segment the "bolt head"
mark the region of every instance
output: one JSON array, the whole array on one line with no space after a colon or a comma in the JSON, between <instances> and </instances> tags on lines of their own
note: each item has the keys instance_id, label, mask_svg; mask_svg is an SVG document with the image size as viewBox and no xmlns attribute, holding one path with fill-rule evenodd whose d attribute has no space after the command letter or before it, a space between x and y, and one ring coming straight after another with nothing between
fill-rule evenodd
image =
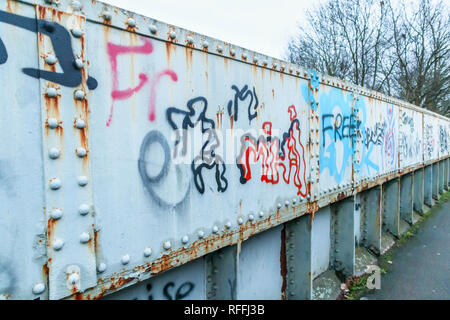
<instances>
[{"instance_id":1,"label":"bolt head","mask_svg":"<svg viewBox=\"0 0 450 320\"><path fill-rule=\"evenodd\" d=\"M212 229L213 233L218 233L219 231L219 230L218 226L214 225Z\"/></svg>"},{"instance_id":2,"label":"bolt head","mask_svg":"<svg viewBox=\"0 0 450 320\"><path fill-rule=\"evenodd\" d=\"M70 284L73 286L75 286L78 282L79 284L80 278L79 274L75 273L72 273L69 277L68 279Z\"/></svg>"},{"instance_id":3,"label":"bolt head","mask_svg":"<svg viewBox=\"0 0 450 320\"><path fill-rule=\"evenodd\" d=\"M199 230L201 231L198 231L198 237L199 239L203 239L205 235L204 231L203 230Z\"/></svg>"},{"instance_id":4,"label":"bolt head","mask_svg":"<svg viewBox=\"0 0 450 320\"><path fill-rule=\"evenodd\" d=\"M79 101L81 101L85 99L85 95L84 91L80 90L76 90L74 94L75 99Z\"/></svg>"},{"instance_id":5,"label":"bolt head","mask_svg":"<svg viewBox=\"0 0 450 320\"><path fill-rule=\"evenodd\" d=\"M89 233L85 232L81 234L80 237L80 242L84 244L89 242L90 241L90 237Z\"/></svg>"},{"instance_id":6,"label":"bolt head","mask_svg":"<svg viewBox=\"0 0 450 320\"><path fill-rule=\"evenodd\" d=\"M45 58L45 62L49 65L55 65L57 61L57 58L53 55L49 55Z\"/></svg>"},{"instance_id":7,"label":"bolt head","mask_svg":"<svg viewBox=\"0 0 450 320\"><path fill-rule=\"evenodd\" d=\"M130 28L132 28L136 27L136 23L135 19L131 18L128 18L127 23Z\"/></svg>"},{"instance_id":8,"label":"bolt head","mask_svg":"<svg viewBox=\"0 0 450 320\"><path fill-rule=\"evenodd\" d=\"M175 32L173 31L171 31L169 35L170 39L175 40L177 36Z\"/></svg>"},{"instance_id":9,"label":"bolt head","mask_svg":"<svg viewBox=\"0 0 450 320\"><path fill-rule=\"evenodd\" d=\"M86 157L87 153L86 149L82 148L78 148L76 151L77 156L81 158L82 158Z\"/></svg>"},{"instance_id":10,"label":"bolt head","mask_svg":"<svg viewBox=\"0 0 450 320\"><path fill-rule=\"evenodd\" d=\"M239 217L237 221L239 225L242 225L244 221L243 218Z\"/></svg>"},{"instance_id":11,"label":"bolt head","mask_svg":"<svg viewBox=\"0 0 450 320\"><path fill-rule=\"evenodd\" d=\"M75 58L74 64L77 69L82 69L84 67L84 63L82 59L81 58L77 58L76 60Z\"/></svg>"},{"instance_id":12,"label":"bolt head","mask_svg":"<svg viewBox=\"0 0 450 320\"><path fill-rule=\"evenodd\" d=\"M61 188L62 184L60 179L56 178L55 178L50 181L50 188L53 190L59 190Z\"/></svg>"},{"instance_id":13,"label":"bolt head","mask_svg":"<svg viewBox=\"0 0 450 320\"><path fill-rule=\"evenodd\" d=\"M123 265L127 265L130 261L130 256L127 254L126 254L122 256L121 261L121 262Z\"/></svg>"},{"instance_id":14,"label":"bolt head","mask_svg":"<svg viewBox=\"0 0 450 320\"><path fill-rule=\"evenodd\" d=\"M251 213L248 217L248 218L250 221L254 221L255 219L254 215L252 214Z\"/></svg>"},{"instance_id":15,"label":"bolt head","mask_svg":"<svg viewBox=\"0 0 450 320\"><path fill-rule=\"evenodd\" d=\"M60 151L56 148L51 148L49 151L49 158L53 160L55 160L59 158L60 156Z\"/></svg>"},{"instance_id":16,"label":"bolt head","mask_svg":"<svg viewBox=\"0 0 450 320\"><path fill-rule=\"evenodd\" d=\"M77 28L75 28L71 30L72 35L76 38L81 38L83 35L84 34L82 30Z\"/></svg>"},{"instance_id":17,"label":"bolt head","mask_svg":"<svg viewBox=\"0 0 450 320\"><path fill-rule=\"evenodd\" d=\"M111 21L112 17L112 16L111 12L107 11L106 10L103 14L103 19L107 21Z\"/></svg>"},{"instance_id":18,"label":"bolt head","mask_svg":"<svg viewBox=\"0 0 450 320\"><path fill-rule=\"evenodd\" d=\"M59 127L59 123L57 119L53 118L49 118L48 121L48 125L50 129L55 129Z\"/></svg>"},{"instance_id":19,"label":"bolt head","mask_svg":"<svg viewBox=\"0 0 450 320\"><path fill-rule=\"evenodd\" d=\"M97 271L100 273L102 273L106 271L107 267L105 263L100 263L97 268Z\"/></svg>"},{"instance_id":20,"label":"bolt head","mask_svg":"<svg viewBox=\"0 0 450 320\"><path fill-rule=\"evenodd\" d=\"M227 229L231 229L232 225L230 221L228 221L225 225L225 226Z\"/></svg>"},{"instance_id":21,"label":"bolt head","mask_svg":"<svg viewBox=\"0 0 450 320\"><path fill-rule=\"evenodd\" d=\"M52 246L55 251L59 251L63 248L64 244L64 241L61 239L56 239L53 244L53 246Z\"/></svg>"},{"instance_id":22,"label":"bolt head","mask_svg":"<svg viewBox=\"0 0 450 320\"><path fill-rule=\"evenodd\" d=\"M259 212L259 217L262 218L264 217L264 212L262 211Z\"/></svg>"},{"instance_id":23,"label":"bolt head","mask_svg":"<svg viewBox=\"0 0 450 320\"><path fill-rule=\"evenodd\" d=\"M50 87L51 88L47 88L46 93L49 98L56 98L57 96L57 92L56 88Z\"/></svg>"},{"instance_id":24,"label":"bolt head","mask_svg":"<svg viewBox=\"0 0 450 320\"><path fill-rule=\"evenodd\" d=\"M233 56L234 57L236 53L235 50L236 49L231 49L230 52L231 56Z\"/></svg>"},{"instance_id":25,"label":"bolt head","mask_svg":"<svg viewBox=\"0 0 450 320\"><path fill-rule=\"evenodd\" d=\"M79 186L84 187L88 184L88 178L85 176L82 176L78 177L78 182Z\"/></svg>"},{"instance_id":26,"label":"bolt head","mask_svg":"<svg viewBox=\"0 0 450 320\"><path fill-rule=\"evenodd\" d=\"M209 45L208 41L204 41L202 45L203 45L203 48L207 49Z\"/></svg>"},{"instance_id":27,"label":"bolt head","mask_svg":"<svg viewBox=\"0 0 450 320\"><path fill-rule=\"evenodd\" d=\"M81 119L77 119L76 122L76 128L82 130L80 129L84 129L86 126L85 121Z\"/></svg>"},{"instance_id":28,"label":"bolt head","mask_svg":"<svg viewBox=\"0 0 450 320\"><path fill-rule=\"evenodd\" d=\"M90 206L85 204L82 204L79 208L78 212L79 212L80 215L84 216L88 214L89 214L90 210Z\"/></svg>"},{"instance_id":29,"label":"bolt head","mask_svg":"<svg viewBox=\"0 0 450 320\"><path fill-rule=\"evenodd\" d=\"M46 289L46 288L45 284L41 283L37 283L37 285L36 283L32 289L33 294L38 295L42 294Z\"/></svg>"},{"instance_id":30,"label":"bolt head","mask_svg":"<svg viewBox=\"0 0 450 320\"><path fill-rule=\"evenodd\" d=\"M218 45L217 50L219 53L223 53L223 49L220 45L219 47Z\"/></svg>"},{"instance_id":31,"label":"bolt head","mask_svg":"<svg viewBox=\"0 0 450 320\"><path fill-rule=\"evenodd\" d=\"M58 220L62 218L62 214L63 214L61 209L56 208L54 209L53 209L50 215L53 220Z\"/></svg>"},{"instance_id":32,"label":"bolt head","mask_svg":"<svg viewBox=\"0 0 450 320\"><path fill-rule=\"evenodd\" d=\"M181 241L183 244L187 244L189 241L189 237L188 236L184 236Z\"/></svg>"},{"instance_id":33,"label":"bolt head","mask_svg":"<svg viewBox=\"0 0 450 320\"><path fill-rule=\"evenodd\" d=\"M144 256L146 257L150 257L152 253L152 249L150 247L146 247L144 250Z\"/></svg>"},{"instance_id":34,"label":"bolt head","mask_svg":"<svg viewBox=\"0 0 450 320\"><path fill-rule=\"evenodd\" d=\"M193 37L189 36L187 38L187 43L192 45L194 42L194 41Z\"/></svg>"},{"instance_id":35,"label":"bolt head","mask_svg":"<svg viewBox=\"0 0 450 320\"><path fill-rule=\"evenodd\" d=\"M170 241L166 241L165 243L164 241L163 247L165 250L169 250L173 247L172 246Z\"/></svg>"},{"instance_id":36,"label":"bolt head","mask_svg":"<svg viewBox=\"0 0 450 320\"><path fill-rule=\"evenodd\" d=\"M156 34L158 29L157 28L155 25L151 25L149 26L149 30L152 34Z\"/></svg>"}]
</instances>

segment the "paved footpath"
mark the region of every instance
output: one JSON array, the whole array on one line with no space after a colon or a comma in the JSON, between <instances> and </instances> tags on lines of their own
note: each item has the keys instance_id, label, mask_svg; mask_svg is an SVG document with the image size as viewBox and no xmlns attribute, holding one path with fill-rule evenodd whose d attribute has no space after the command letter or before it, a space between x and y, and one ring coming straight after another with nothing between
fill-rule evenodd
<instances>
[{"instance_id":1,"label":"paved footpath","mask_svg":"<svg viewBox=\"0 0 450 320\"><path fill-rule=\"evenodd\" d=\"M371 293L366 293L365 296L370 300L405 300L428 299L450 300L450 201L446 201L440 208L436 208L430 217L424 221L418 230L417 234L401 246L395 249L393 256L393 263L389 270L381 279L381 290L375 290Z\"/></svg>"}]
</instances>

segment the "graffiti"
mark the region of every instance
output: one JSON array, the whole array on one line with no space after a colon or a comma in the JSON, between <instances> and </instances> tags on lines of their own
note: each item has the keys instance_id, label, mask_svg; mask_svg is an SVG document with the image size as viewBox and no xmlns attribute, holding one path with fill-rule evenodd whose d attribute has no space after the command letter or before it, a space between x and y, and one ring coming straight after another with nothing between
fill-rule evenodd
<instances>
[{"instance_id":1,"label":"graffiti","mask_svg":"<svg viewBox=\"0 0 450 320\"><path fill-rule=\"evenodd\" d=\"M381 123L377 122L373 128L367 127L365 129L364 144L366 148L369 148L372 144L380 146L383 145L385 128L384 123Z\"/></svg>"},{"instance_id":2,"label":"graffiti","mask_svg":"<svg viewBox=\"0 0 450 320\"><path fill-rule=\"evenodd\" d=\"M444 126L440 125L440 151L443 155L447 153L448 151L448 137L446 129Z\"/></svg>"},{"instance_id":3,"label":"graffiti","mask_svg":"<svg viewBox=\"0 0 450 320\"><path fill-rule=\"evenodd\" d=\"M168 176L171 163L170 148L166 139L159 131L150 131L145 137L142 143L138 163L138 169L142 180L145 187L153 199L157 202L159 206L166 207L177 207L184 201L189 193L189 185L185 186L186 191L183 192L183 184L179 183L177 190L173 190L171 197L177 199L172 202L169 202L158 195L155 188L159 186L163 180ZM162 148L164 156L164 160L160 170L156 175L150 175L147 169L147 165L149 161L149 153L153 144L157 144ZM179 170L178 166L175 170Z\"/></svg>"},{"instance_id":4,"label":"graffiti","mask_svg":"<svg viewBox=\"0 0 450 320\"><path fill-rule=\"evenodd\" d=\"M168 121L173 130L183 129L182 136L175 141L175 146L178 146L182 140L183 144L182 154L185 155L187 147L187 131L189 128L193 129L199 122L201 126L201 133L205 136L204 143L199 154L195 156L192 162L191 167L194 177L194 182L197 189L202 195L205 191L205 185L202 173L203 169L211 170L215 169L215 177L217 185L217 192L225 192L228 186L228 182L225 177L226 167L222 158L217 155L215 151L220 145L215 128L215 122L211 119L207 118L206 114L208 103L204 97L198 97L188 101L187 106L188 111L172 107L167 109L166 113ZM177 116L181 116L179 123L173 118Z\"/></svg>"},{"instance_id":5,"label":"graffiti","mask_svg":"<svg viewBox=\"0 0 450 320\"><path fill-rule=\"evenodd\" d=\"M297 117L297 112L294 106L290 106L288 110L290 117L291 124L289 130L283 134L281 139L272 136L272 122L267 122L263 124L263 130L268 137L261 136L257 139L250 134L244 135L241 139L242 146L240 154L236 161L241 174L240 183L244 184L251 180L252 176L251 167L251 162L256 163L261 162L261 181L267 183L276 184L280 181L279 166L282 170L282 177L286 184L291 184L291 173L293 177L293 182L297 189L297 194L306 197L307 193L306 182L306 176L305 152L304 147L301 142L301 134L300 123Z\"/></svg>"},{"instance_id":6,"label":"graffiti","mask_svg":"<svg viewBox=\"0 0 450 320\"><path fill-rule=\"evenodd\" d=\"M325 141L327 131L332 131L332 135L334 142L341 141L345 139L349 139L354 148L354 142L356 137L360 137L360 129L361 123L354 114L347 115L343 115L339 113L335 115L333 114L326 114L322 115L322 138L323 148L326 144L326 139ZM327 121L330 124L326 125Z\"/></svg>"},{"instance_id":7,"label":"graffiti","mask_svg":"<svg viewBox=\"0 0 450 320\"><path fill-rule=\"evenodd\" d=\"M424 152L426 156L427 159L431 159L433 155L435 146L435 140L433 134L433 127L434 126L426 124L424 130Z\"/></svg>"},{"instance_id":8,"label":"graffiti","mask_svg":"<svg viewBox=\"0 0 450 320\"><path fill-rule=\"evenodd\" d=\"M250 124L253 119L257 117L257 109L259 104L258 99L256 92L255 87L253 87L253 91L249 89L246 84L240 91L237 86L233 85L232 88L235 92L234 100L230 100L227 107L229 116L233 117L234 121L238 121L239 109L239 101L245 101L249 96L250 98L248 109L248 117Z\"/></svg>"},{"instance_id":9,"label":"graffiti","mask_svg":"<svg viewBox=\"0 0 450 320\"><path fill-rule=\"evenodd\" d=\"M124 46L111 43L107 43L107 53L109 57L112 73L112 90L111 92L112 102L106 126L107 124L108 128L111 124L114 111L115 100L125 100L131 98L136 93L140 91L149 81L149 76L144 73L139 73L139 83L136 87L123 90L119 90L118 67L117 59L119 55L132 54L150 55L154 49L151 41L142 37L141 40L144 43L140 46ZM177 74L171 70L163 70L156 75L151 82L150 89L150 98L148 110L148 117L149 121L154 122L156 119L156 87L163 76L169 76L173 82L177 82L178 80Z\"/></svg>"},{"instance_id":10,"label":"graffiti","mask_svg":"<svg viewBox=\"0 0 450 320\"><path fill-rule=\"evenodd\" d=\"M399 133L399 152L401 157L401 161L406 163L410 160L418 159L420 162L421 151L421 147L422 141L419 135L420 132L417 132L415 127L414 118L410 116L405 112L403 112L400 118L401 129Z\"/></svg>"},{"instance_id":11,"label":"graffiti","mask_svg":"<svg viewBox=\"0 0 450 320\"><path fill-rule=\"evenodd\" d=\"M21 16L3 11L0 11L0 22L15 26L35 33L39 33L48 36L52 43L55 53L56 58L63 72L61 73L53 72L31 68L26 68L22 69L23 73L33 78L42 79L68 87L78 87L82 82L82 71L75 66L75 57L73 52L71 35L68 30L59 24L43 20L38 20ZM8 53L6 47L0 37L0 65L6 63L8 59ZM96 89L98 85L97 81L90 76L87 80L87 85L90 90Z\"/></svg>"},{"instance_id":12,"label":"graffiti","mask_svg":"<svg viewBox=\"0 0 450 320\"><path fill-rule=\"evenodd\" d=\"M195 284L191 282L186 282L181 285L175 290L176 286L177 285L173 282L169 282L164 286L163 291L163 295L165 299L170 300L181 300L185 298L194 290L195 286ZM152 288L152 284L147 284L146 288L148 296L148 300L154 300L153 294L151 292Z\"/></svg>"},{"instance_id":13,"label":"graffiti","mask_svg":"<svg viewBox=\"0 0 450 320\"><path fill-rule=\"evenodd\" d=\"M386 157L387 162L390 167L395 166L396 152L396 147L394 134L394 130L395 122L393 112L393 105L389 105L387 111L387 115L386 132L384 144L384 153Z\"/></svg>"}]
</instances>

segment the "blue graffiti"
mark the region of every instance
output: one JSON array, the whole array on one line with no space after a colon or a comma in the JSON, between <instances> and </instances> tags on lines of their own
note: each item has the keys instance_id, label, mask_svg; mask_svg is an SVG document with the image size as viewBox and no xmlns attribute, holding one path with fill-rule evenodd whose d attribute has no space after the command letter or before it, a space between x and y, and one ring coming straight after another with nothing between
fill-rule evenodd
<instances>
[{"instance_id":1,"label":"blue graffiti","mask_svg":"<svg viewBox=\"0 0 450 320\"><path fill-rule=\"evenodd\" d=\"M310 80L307 85L303 85L302 88L302 93L308 103L310 103L312 110L316 111L317 109L317 102L315 96L319 89L319 78L317 75L316 71L312 70L309 71L311 77Z\"/></svg>"}]
</instances>

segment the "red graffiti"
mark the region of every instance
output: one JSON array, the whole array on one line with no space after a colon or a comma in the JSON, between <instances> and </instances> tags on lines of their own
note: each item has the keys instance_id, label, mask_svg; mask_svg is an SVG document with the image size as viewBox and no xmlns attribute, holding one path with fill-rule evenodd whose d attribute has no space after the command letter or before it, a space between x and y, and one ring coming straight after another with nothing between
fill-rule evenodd
<instances>
[{"instance_id":1,"label":"red graffiti","mask_svg":"<svg viewBox=\"0 0 450 320\"><path fill-rule=\"evenodd\" d=\"M297 118L297 114L295 106L290 106L288 112L290 115L291 125L289 131L284 133L280 143L280 139L276 137L272 137L272 122L264 122L262 128L267 137L262 136L257 140L250 135L243 136L243 145L240 157L236 160L241 171L241 183L245 183L252 179L251 168L251 163L261 163L261 181L267 183L278 184L279 180L279 168L282 168L282 178L286 184L291 184L291 178L297 190L297 194L306 197L307 193L306 182L306 174L305 151L304 147L301 142L301 134L300 123Z\"/></svg>"},{"instance_id":2,"label":"red graffiti","mask_svg":"<svg viewBox=\"0 0 450 320\"><path fill-rule=\"evenodd\" d=\"M139 73L139 83L136 87L123 90L119 90L118 67L117 59L119 55L130 54L142 54L149 55L154 51L153 46L150 40L143 38L140 39L144 42L142 46L124 46L111 43L107 43L107 53L108 53L112 71L113 86L111 94L112 99L112 103L107 123L108 128L112 121L114 109L114 104L116 100L123 100L128 99L141 90L149 81L149 76L143 73ZM149 112L149 120L153 122L156 117L155 110L156 90L156 86L159 82L162 76L167 75L171 77L172 81L176 82L178 78L175 72L171 70L164 70L156 75L151 82Z\"/></svg>"}]
</instances>

